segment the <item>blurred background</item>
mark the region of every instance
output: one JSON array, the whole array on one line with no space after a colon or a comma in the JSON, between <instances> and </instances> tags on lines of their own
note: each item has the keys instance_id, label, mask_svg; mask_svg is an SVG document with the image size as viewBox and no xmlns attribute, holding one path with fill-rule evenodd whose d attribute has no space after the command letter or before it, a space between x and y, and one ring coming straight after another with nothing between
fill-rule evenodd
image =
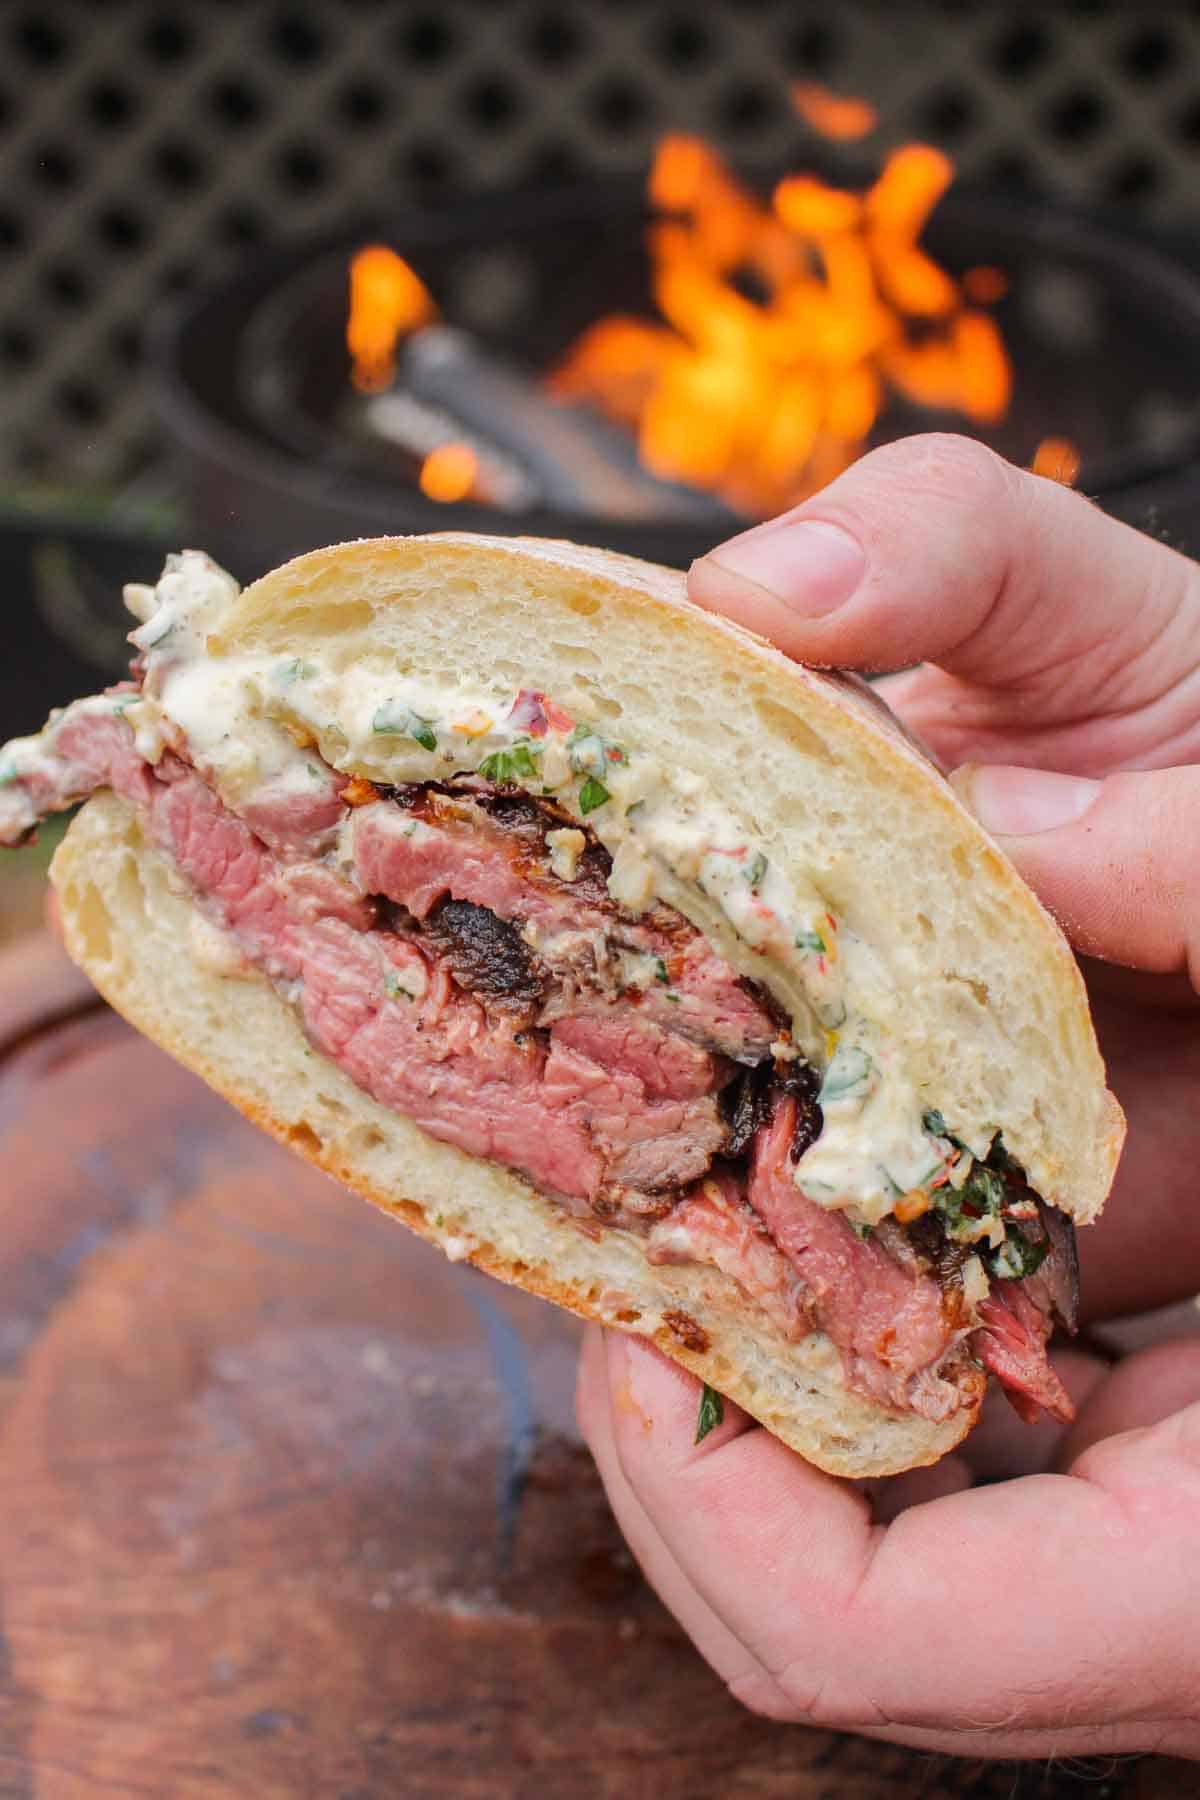
<instances>
[{"instance_id":1,"label":"blurred background","mask_svg":"<svg viewBox=\"0 0 1200 1800\"><path fill-rule=\"evenodd\" d=\"M362 532L460 527L564 534L680 563L729 531L809 493L873 442L933 425L968 430L1186 549L1200 550L1200 5L733 4L397 4L87 5L41 0L0 9L0 381L1 736L36 728L50 704L111 680L125 658L121 581L154 579L165 549L198 543L248 579L295 550ZM47 844L5 860L0 876L0 936L35 919Z\"/></svg>"}]
</instances>

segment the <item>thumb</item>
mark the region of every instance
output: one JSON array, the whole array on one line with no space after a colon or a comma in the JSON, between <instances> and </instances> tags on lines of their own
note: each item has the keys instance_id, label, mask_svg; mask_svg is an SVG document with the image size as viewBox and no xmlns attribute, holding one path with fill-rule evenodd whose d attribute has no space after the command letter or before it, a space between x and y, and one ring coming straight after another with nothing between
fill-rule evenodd
<instances>
[{"instance_id":1,"label":"thumb","mask_svg":"<svg viewBox=\"0 0 1200 1800\"><path fill-rule=\"evenodd\" d=\"M931 661L961 680L996 690L1036 690L1041 724L1115 712L1156 700L1193 670L1200 617L1200 572L1195 563L1106 515L1078 494L1052 481L1018 470L973 440L931 433L873 450L800 507L732 538L693 564L688 580L690 599L755 631L801 662L871 671Z\"/></svg>"},{"instance_id":2,"label":"thumb","mask_svg":"<svg viewBox=\"0 0 1200 1800\"><path fill-rule=\"evenodd\" d=\"M1153 972L1185 972L1200 993L1200 767L1115 774L1102 781L1002 765L965 765L951 778L960 797L1006 852L1067 933L1077 950L1105 961Z\"/></svg>"}]
</instances>

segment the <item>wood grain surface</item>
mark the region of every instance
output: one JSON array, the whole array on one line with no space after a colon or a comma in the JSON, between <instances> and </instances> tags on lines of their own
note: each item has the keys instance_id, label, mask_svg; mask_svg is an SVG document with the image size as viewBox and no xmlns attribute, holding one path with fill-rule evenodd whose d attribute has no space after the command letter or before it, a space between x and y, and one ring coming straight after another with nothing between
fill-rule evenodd
<instances>
[{"instance_id":1,"label":"wood grain surface","mask_svg":"<svg viewBox=\"0 0 1200 1800\"><path fill-rule=\"evenodd\" d=\"M575 1326L562 1315L444 1260L267 1140L103 1008L48 940L28 939L0 959L0 1794L78 1800L99 1796L386 1796L827 1797L1174 1799L1200 1791L1195 1768L1152 1758L1068 1768L965 1763L754 1719L731 1701L645 1586L619 1538L571 1419Z\"/></svg>"}]
</instances>

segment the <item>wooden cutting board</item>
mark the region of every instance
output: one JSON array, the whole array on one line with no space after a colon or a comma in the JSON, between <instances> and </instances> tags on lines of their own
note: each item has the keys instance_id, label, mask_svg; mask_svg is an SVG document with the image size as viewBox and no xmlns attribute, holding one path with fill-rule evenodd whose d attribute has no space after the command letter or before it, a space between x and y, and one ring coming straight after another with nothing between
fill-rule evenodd
<instances>
[{"instance_id":1,"label":"wooden cutting board","mask_svg":"<svg viewBox=\"0 0 1200 1800\"><path fill-rule=\"evenodd\" d=\"M1064 1771L962 1763L751 1718L729 1698L643 1583L622 1544L571 1419L575 1326L562 1315L443 1259L266 1139L107 1011L48 939L30 938L0 958L0 1786L3 1796L335 1796L347 1800L404 1796L774 1797L974 1796L1154 1800L1197 1793L1196 1770L1159 1759Z\"/></svg>"}]
</instances>

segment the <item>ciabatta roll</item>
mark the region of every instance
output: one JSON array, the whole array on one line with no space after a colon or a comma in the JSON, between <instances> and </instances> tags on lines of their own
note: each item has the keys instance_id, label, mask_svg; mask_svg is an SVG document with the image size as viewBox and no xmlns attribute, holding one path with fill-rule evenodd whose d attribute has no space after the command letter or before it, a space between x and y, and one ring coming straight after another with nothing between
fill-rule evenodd
<instances>
[{"instance_id":1,"label":"ciabatta roll","mask_svg":"<svg viewBox=\"0 0 1200 1800\"><path fill-rule=\"evenodd\" d=\"M1095 1218L1112 1181L1124 1124L1106 1085L1077 965L1055 924L930 763L859 683L797 667L760 639L689 606L678 574L571 544L448 535L351 543L303 556L243 591L198 552L171 559L158 587L128 593L140 623L131 682L58 713L41 734L0 751L0 840L19 841L45 812L88 795L52 866L67 946L114 1007L268 1130L454 1256L615 1328L645 1335L823 1469L857 1477L934 1461L974 1423L989 1369L1023 1412L1070 1410L1043 1348L1053 1321L1074 1322L1073 1225Z\"/></svg>"}]
</instances>

